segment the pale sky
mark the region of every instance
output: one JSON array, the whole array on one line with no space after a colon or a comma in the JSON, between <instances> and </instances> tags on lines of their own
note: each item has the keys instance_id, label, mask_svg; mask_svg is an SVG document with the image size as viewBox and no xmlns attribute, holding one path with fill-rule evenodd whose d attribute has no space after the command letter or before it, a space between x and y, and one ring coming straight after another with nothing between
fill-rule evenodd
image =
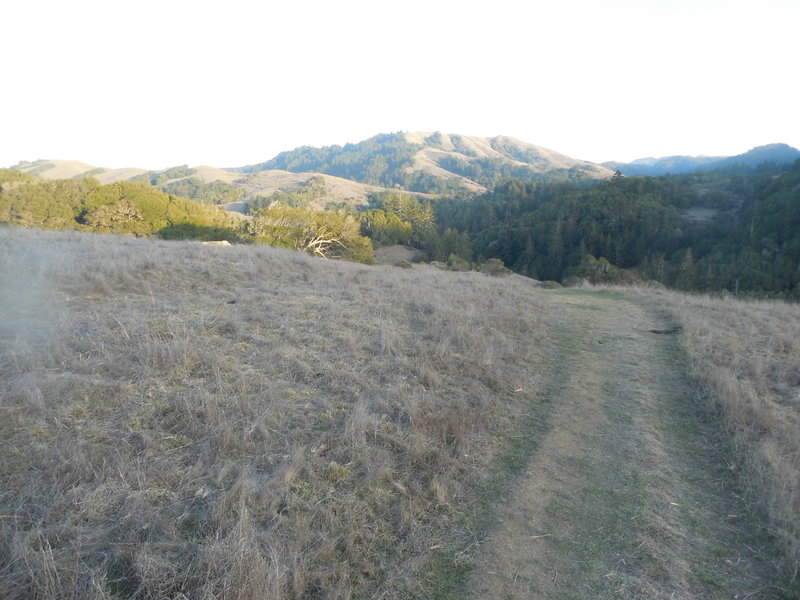
<instances>
[{"instance_id":1,"label":"pale sky","mask_svg":"<svg viewBox=\"0 0 800 600\"><path fill-rule=\"evenodd\" d=\"M11 166L21 160L71 159L109 168L133 166L157 170L181 164L231 167L267 161L279 152L305 145L340 145L395 131L438 131L480 136L507 135L578 158L597 162L679 154L732 155L766 143L785 142L800 149L800 0L481 0L326 1L174 0L42 0L4 4L0 40L0 166Z\"/></svg>"}]
</instances>

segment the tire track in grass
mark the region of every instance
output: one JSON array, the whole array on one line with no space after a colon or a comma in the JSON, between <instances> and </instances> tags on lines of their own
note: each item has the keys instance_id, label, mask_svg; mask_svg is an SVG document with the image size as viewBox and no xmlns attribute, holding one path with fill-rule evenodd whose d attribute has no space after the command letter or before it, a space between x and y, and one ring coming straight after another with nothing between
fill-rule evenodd
<instances>
[{"instance_id":1,"label":"tire track in grass","mask_svg":"<svg viewBox=\"0 0 800 600\"><path fill-rule=\"evenodd\" d=\"M547 428L517 480L474 569L470 588L477 599L529 598L780 598L771 580L770 557L776 555L774 544L763 532L761 515L751 514L736 495L736 482L720 458L720 441L687 377L674 337L649 333L670 326L619 295L599 292L552 292L553 301L562 303L576 333L576 353L565 353L566 368L554 370L568 377L559 390Z\"/></svg>"}]
</instances>

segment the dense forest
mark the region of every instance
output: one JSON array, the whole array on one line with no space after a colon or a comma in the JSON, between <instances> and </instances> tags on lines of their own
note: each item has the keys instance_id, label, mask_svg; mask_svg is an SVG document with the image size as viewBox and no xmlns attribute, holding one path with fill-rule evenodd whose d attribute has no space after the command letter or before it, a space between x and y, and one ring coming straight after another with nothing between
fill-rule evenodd
<instances>
[{"instance_id":1,"label":"dense forest","mask_svg":"<svg viewBox=\"0 0 800 600\"><path fill-rule=\"evenodd\" d=\"M516 272L539 279L565 281L583 277L595 281L654 280L684 290L747 292L800 298L800 160L789 168L755 169L743 168L658 177L622 177L594 184L534 183L511 180L501 183L491 192L469 202L440 201L435 206L439 235L461 236L460 258L475 262L497 257Z\"/></svg>"}]
</instances>

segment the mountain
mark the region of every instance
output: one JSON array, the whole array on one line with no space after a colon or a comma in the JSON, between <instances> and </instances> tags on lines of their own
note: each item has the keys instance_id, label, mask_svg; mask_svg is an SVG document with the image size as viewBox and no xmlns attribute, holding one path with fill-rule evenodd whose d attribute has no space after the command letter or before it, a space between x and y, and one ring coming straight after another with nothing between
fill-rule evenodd
<instances>
[{"instance_id":1,"label":"mountain","mask_svg":"<svg viewBox=\"0 0 800 600\"><path fill-rule=\"evenodd\" d=\"M344 204L352 206L367 206L371 194L388 191L384 188L338 177L306 172L300 173L278 170L260 171L253 173L241 173L209 166L188 167L184 165L158 171L150 171L139 168L110 169L70 160L47 159L43 160L21 162L11 168L45 180L94 178L103 184L131 181L147 182L168 193L210 204L228 205L229 210L245 212L247 201L256 198L269 198L275 194L300 195L304 206L321 210L331 204ZM307 193L313 184L316 193L312 196Z\"/></svg>"},{"instance_id":2,"label":"mountain","mask_svg":"<svg viewBox=\"0 0 800 600\"><path fill-rule=\"evenodd\" d=\"M43 179L76 179L90 177L96 179L102 184L112 183L155 175L160 176L162 180L172 182L192 176L205 183L220 181L230 183L239 178L237 174L214 167L208 166L199 166L191 168L187 166L171 168L159 171L149 171L145 169L135 167L111 169L92 165L78 161L68 160L47 159L43 160L21 162L10 168L34 175Z\"/></svg>"},{"instance_id":3,"label":"mountain","mask_svg":"<svg viewBox=\"0 0 800 600\"><path fill-rule=\"evenodd\" d=\"M720 160L714 168L725 168L744 165L755 168L765 163L770 163L778 165L786 165L791 164L800 158L800 150L792 147L786 144L778 143L761 146L754 148L743 154Z\"/></svg>"},{"instance_id":4,"label":"mountain","mask_svg":"<svg viewBox=\"0 0 800 600\"><path fill-rule=\"evenodd\" d=\"M500 179L514 178L526 181L556 180L565 181L598 180L611 178L613 171L599 165L574 159L554 151L505 136L484 138L436 132L381 134L357 143L316 148L307 146L283 152L267 162L238 168L222 169L207 166L191 167L184 165L158 171L150 171L135 168L109 169L76 161L60 160L43 160L19 163L12 168L46 179L67 179L93 177L103 184L129 180L147 182L168 193L208 203L228 205L233 210L246 210L246 203L252 199L267 200L276 194L291 196L290 201L304 206L321 209L331 205L363 206L368 204L371 194L400 189L412 194L430 197L475 195L491 190Z\"/></svg>"},{"instance_id":5,"label":"mountain","mask_svg":"<svg viewBox=\"0 0 800 600\"><path fill-rule=\"evenodd\" d=\"M770 163L778 165L787 165L792 163L800 157L800 151L786 144L778 143L756 147L745 153L729 157L686 156L682 155L657 158L646 158L638 159L629 163L617 162L607 162L602 164L607 168L619 171L625 175L632 176L658 176L668 174L679 174L700 171L707 171L739 167L746 167L755 168L765 163Z\"/></svg>"},{"instance_id":6,"label":"mountain","mask_svg":"<svg viewBox=\"0 0 800 600\"><path fill-rule=\"evenodd\" d=\"M249 173L278 169L293 172L312 172L328 174L368 184L424 193L446 194L461 193L481 193L493 188L497 181L504 178L515 178L528 181L541 180L559 180L608 179L614 174L606 167L568 157L557 152L505 136L483 138L453 134L416 132L408 133L381 134L354 144L328 146L319 148L306 146L281 153L267 162L231 169L238 172Z\"/></svg>"},{"instance_id":7,"label":"mountain","mask_svg":"<svg viewBox=\"0 0 800 600\"><path fill-rule=\"evenodd\" d=\"M135 168L108 169L73 160L46 159L48 160L23 161L10 168L28 173L44 179L71 179L89 177L93 177L103 184L127 180L147 172L145 169Z\"/></svg>"},{"instance_id":8,"label":"mountain","mask_svg":"<svg viewBox=\"0 0 800 600\"><path fill-rule=\"evenodd\" d=\"M688 156L679 155L659 158L649 157L635 160L630 163L612 162L603 163L603 165L611 169L617 170L627 176L657 176L667 174L679 174L706 169L726 157Z\"/></svg>"}]
</instances>

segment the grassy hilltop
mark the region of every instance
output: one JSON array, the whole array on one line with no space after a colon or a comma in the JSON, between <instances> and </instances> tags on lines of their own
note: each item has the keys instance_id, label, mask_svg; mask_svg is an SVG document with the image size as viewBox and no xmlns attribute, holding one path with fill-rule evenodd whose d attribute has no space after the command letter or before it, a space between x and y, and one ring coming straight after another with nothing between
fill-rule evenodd
<instances>
[{"instance_id":1,"label":"grassy hilltop","mask_svg":"<svg viewBox=\"0 0 800 600\"><path fill-rule=\"evenodd\" d=\"M544 290L532 279L439 270L428 265L406 269L321 260L290 250L0 228L0 596L11 598L460 598L477 591L469 579L501 578L497 590L524 584L546 597L632 597L657 589L656 597L722 597L753 592L760 597L795 597L800 492L797 305L716 300L662 291ZM509 571L502 540L524 514L515 492L539 485L541 526L524 540L550 545ZM579 538L582 548L601 548L578 573L570 545ZM618 395L633 403L638 420L612 419ZM640 372L654 411L641 404L638 379ZM607 488L628 473L636 473L636 485ZM557 445L554 437L569 430L577 443ZM575 515L590 496L598 513ZM615 524L616 537L607 537L596 522ZM573 539L556 523L565 514ZM556 579L541 560L559 567Z\"/></svg>"}]
</instances>

